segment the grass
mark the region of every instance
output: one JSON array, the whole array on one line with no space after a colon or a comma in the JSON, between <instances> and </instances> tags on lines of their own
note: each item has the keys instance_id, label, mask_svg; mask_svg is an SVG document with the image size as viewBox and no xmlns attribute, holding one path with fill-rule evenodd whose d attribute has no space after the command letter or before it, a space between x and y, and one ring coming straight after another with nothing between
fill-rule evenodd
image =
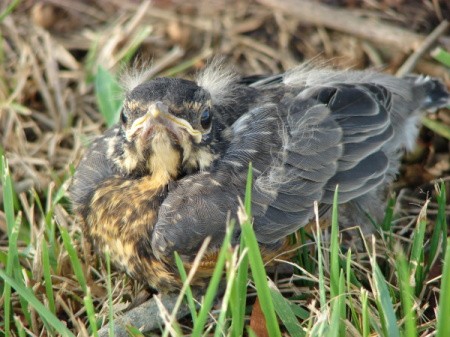
<instances>
[{"instance_id":1,"label":"grass","mask_svg":"<svg viewBox=\"0 0 450 337\"><path fill-rule=\"evenodd\" d=\"M245 315L252 311L252 297L257 296L260 301L269 336L280 336L285 332L292 336L368 336L375 333L384 336L426 336L434 331L439 336L448 336L450 328L445 319L439 320L432 314L426 312L426 301L436 284L427 278L434 265L440 265L445 250L438 317L443 317L449 310L450 255L446 239L445 208L445 188L443 183L438 188L438 204L437 225L431 234L426 236L425 231L430 222L427 218L427 205L423 206L410 240L399 243L391 233L395 233L394 228L388 228L383 241L377 241L370 251L343 253L338 229L337 192L335 198L330 236L326 241L322 230L316 230L316 244L310 247L309 268L319 273L312 274L295 260L295 275L292 279L274 282L267 276L258 246L250 222L251 174L249 174L247 193L241 215L242 237L241 246L235 251L230 246L231 228L227 233L218 260L215 272L199 307L191 291L184 292L190 306L193 324L191 336L201 336L208 330L216 336L227 334L241 337L250 327ZM26 254L17 238L27 225L21 215L23 206L6 202L4 208L9 230L9 251L6 269L0 269L3 295L4 336L22 335L27 331L44 332L53 335L71 336L81 333L96 336L100 322L106 318L113 323L114 304L111 274L107 261L106 297L108 310L102 314L98 299L93 298L85 258L80 252L79 233L70 231L63 225L56 226L52 218L44 224L40 241L32 237L29 248L34 254ZM80 288L65 305L75 302L79 310L63 318L65 309L61 309L61 294L54 290L59 289L57 272L64 268L67 281L76 281ZM14 194L6 160L2 158L2 181L4 200L19 200ZM221 310L216 314L213 309L224 270L227 275ZM173 329L167 329L165 335L184 335L183 329L178 325ZM51 247L45 233L51 233L55 226L57 238ZM47 214L65 202L64 198L56 198L57 204L46 210ZM31 268L40 259L41 272ZM51 262L50 251L56 252L56 261ZM369 265L358 264L367 257L370 261ZM248 276L252 287L248 289ZM209 320L212 314L217 320ZM307 294L300 298L296 294Z\"/></svg>"},{"instance_id":2,"label":"grass","mask_svg":"<svg viewBox=\"0 0 450 337\"><path fill-rule=\"evenodd\" d=\"M146 1L134 7L113 8L118 14L111 18L87 4L75 17L90 22L67 35L27 25L31 16L18 0L12 0L0 10L0 74L1 170L2 208L0 214L0 336L97 336L102 326L114 329L114 319L134 299L142 295L142 287L109 265L108 258L95 255L73 216L66 195L72 165L81 149L79 134L90 138L117 121L120 104L120 86L116 83L113 69L129 62L135 55L147 52L154 59L155 75L171 76L195 72L215 50L216 45L247 73L274 72L289 64L300 50L279 53L284 47L265 37L285 34L298 24L287 18L271 20L272 14L267 8L250 6L237 8L227 17L206 14L201 21L170 10L150 9ZM256 313L254 302L257 297L263 314L255 319L264 320L268 336L315 336L450 336L450 280L450 250L447 238L447 203L444 183L438 185L434 198L424 206L414 222L400 219L394 215L395 199L390 200L376 240L362 243L360 249L348 249L337 224L343 217L334 206L331 230L315 229L312 234L302 228L291 240L298 247L290 262L293 274L275 275L266 272L250 221L251 175L240 220L234 226L242 226L242 238L237 250L229 246L231 227L224 241L213 278L203 297L199 299L187 283L182 293L190 308L190 317L177 321L169 314L170 326L156 333L168 335L254 336L255 327L249 318ZM296 48L308 45L299 52L309 58L321 53L316 41L328 41L327 54L341 45L342 39L322 29L318 36L315 28L306 27L301 37L288 43ZM436 133L450 139L447 125L434 117L425 119L424 124ZM219 35L212 34L208 20L224 23ZM448 53L438 49L434 54L439 63L448 64ZM141 336L138 327L128 326L128 330L132 336ZM251 35L254 39L250 46L242 45ZM178 263L183 280L189 278ZM348 53L332 57L347 59ZM222 301L216 304L219 290Z\"/></svg>"},{"instance_id":3,"label":"grass","mask_svg":"<svg viewBox=\"0 0 450 337\"><path fill-rule=\"evenodd\" d=\"M100 112L105 120L107 126L110 127L118 122L119 117L119 113L122 105L122 100L120 97L121 90L119 85L115 77L108 71L100 65L98 68L94 78L95 78L95 88L96 96Z\"/></svg>"}]
</instances>

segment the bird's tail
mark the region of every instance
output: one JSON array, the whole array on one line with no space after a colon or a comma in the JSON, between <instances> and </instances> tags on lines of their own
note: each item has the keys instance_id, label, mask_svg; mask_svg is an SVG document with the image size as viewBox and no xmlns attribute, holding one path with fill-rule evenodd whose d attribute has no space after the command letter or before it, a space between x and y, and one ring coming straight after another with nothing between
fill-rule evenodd
<instances>
[{"instance_id":1,"label":"bird's tail","mask_svg":"<svg viewBox=\"0 0 450 337\"><path fill-rule=\"evenodd\" d=\"M412 82L413 86L413 93L419 97L423 97L421 103L420 110L435 109L443 107L450 104L450 94L445 85L440 81L436 79L431 78L427 76L419 76L409 75L405 79Z\"/></svg>"}]
</instances>

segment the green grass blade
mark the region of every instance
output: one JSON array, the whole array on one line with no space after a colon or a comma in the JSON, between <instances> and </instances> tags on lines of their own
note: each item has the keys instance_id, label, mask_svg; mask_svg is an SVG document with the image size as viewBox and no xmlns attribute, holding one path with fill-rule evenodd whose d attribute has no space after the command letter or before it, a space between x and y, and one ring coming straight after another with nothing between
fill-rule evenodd
<instances>
[{"instance_id":1,"label":"green grass blade","mask_svg":"<svg viewBox=\"0 0 450 337\"><path fill-rule=\"evenodd\" d=\"M258 337L254 331L249 327L247 329L247 333L249 337Z\"/></svg>"},{"instance_id":2,"label":"green grass blade","mask_svg":"<svg viewBox=\"0 0 450 337\"><path fill-rule=\"evenodd\" d=\"M244 235L246 244L248 248L249 262L251 269L261 307L266 320L267 328L269 336L281 336L275 312L275 309L271 298L267 280L267 276L265 270L263 260L260 253L258 244L250 222L246 222L242 224L242 235Z\"/></svg>"},{"instance_id":3,"label":"green grass blade","mask_svg":"<svg viewBox=\"0 0 450 337\"><path fill-rule=\"evenodd\" d=\"M281 320L283 324L286 328L290 336L297 336L299 337L306 336L306 334L301 327L297 318L293 310L289 300L283 297L281 293L275 287L270 287L270 291L273 303L274 303L275 310L278 316Z\"/></svg>"},{"instance_id":4,"label":"green grass blade","mask_svg":"<svg viewBox=\"0 0 450 337\"><path fill-rule=\"evenodd\" d=\"M43 305L29 289L22 285L12 278L6 274L4 270L0 268L0 277L7 283L17 291L19 295L26 299L26 300L39 314L42 318L46 320L48 324L52 327L62 336L75 337L59 319L48 309Z\"/></svg>"},{"instance_id":5,"label":"green grass blade","mask_svg":"<svg viewBox=\"0 0 450 337\"><path fill-rule=\"evenodd\" d=\"M43 207L42 203L39 196L35 190L33 190L33 199L35 203L40 211L42 216L45 220L45 232L47 236L48 241L50 245L49 250L49 259L51 267L56 271L57 265L57 248L59 245L56 239L56 226L55 222L52 217L53 211L46 212Z\"/></svg>"},{"instance_id":6,"label":"green grass blade","mask_svg":"<svg viewBox=\"0 0 450 337\"><path fill-rule=\"evenodd\" d=\"M331 300L331 316L329 330L327 337L332 337L345 336L345 325L341 324L342 314L345 302L344 285L345 287L344 276L343 271L342 270L338 282L338 289L335 296Z\"/></svg>"},{"instance_id":7,"label":"green grass blade","mask_svg":"<svg viewBox=\"0 0 450 337\"><path fill-rule=\"evenodd\" d=\"M55 194L53 195L52 202L52 207L53 207L58 204L60 204L61 200L67 195L66 186L62 183L59 187ZM70 178L66 176L64 179L67 180Z\"/></svg>"},{"instance_id":8,"label":"green grass blade","mask_svg":"<svg viewBox=\"0 0 450 337\"><path fill-rule=\"evenodd\" d=\"M14 319L17 331L19 337L26 337L26 332L24 328L23 324L20 319L16 316L14 316Z\"/></svg>"},{"instance_id":9,"label":"green grass blade","mask_svg":"<svg viewBox=\"0 0 450 337\"><path fill-rule=\"evenodd\" d=\"M426 117L422 118L422 124L434 132L447 139L450 139L450 129L447 125L442 122Z\"/></svg>"},{"instance_id":10,"label":"green grass blade","mask_svg":"<svg viewBox=\"0 0 450 337\"><path fill-rule=\"evenodd\" d=\"M403 252L400 249L397 254L396 264L397 274L399 280L399 284L401 303L403 311L405 328L405 336L412 337L417 336L417 324L415 315L416 311L414 308L414 290L410 282L410 269L405 256Z\"/></svg>"},{"instance_id":11,"label":"green grass blade","mask_svg":"<svg viewBox=\"0 0 450 337\"><path fill-rule=\"evenodd\" d=\"M436 337L446 337L450 336L450 277L450 237L447 240L447 249L445 253L442 278L441 284L441 288L437 318L437 322Z\"/></svg>"},{"instance_id":12,"label":"green grass blade","mask_svg":"<svg viewBox=\"0 0 450 337\"><path fill-rule=\"evenodd\" d=\"M326 308L326 301L327 303L326 295L326 291L324 271L323 245L321 231L319 226L317 226L316 237L317 251L317 255L318 263L317 261L318 271L319 291L319 295L320 307L322 312L327 309Z\"/></svg>"},{"instance_id":13,"label":"green grass blade","mask_svg":"<svg viewBox=\"0 0 450 337\"><path fill-rule=\"evenodd\" d=\"M16 7L20 4L21 0L13 0L0 14L0 23L10 14L11 14Z\"/></svg>"},{"instance_id":14,"label":"green grass blade","mask_svg":"<svg viewBox=\"0 0 450 337\"><path fill-rule=\"evenodd\" d=\"M133 326L127 326L126 329L130 337L145 337L145 335L137 328Z\"/></svg>"},{"instance_id":15,"label":"green grass blade","mask_svg":"<svg viewBox=\"0 0 450 337\"><path fill-rule=\"evenodd\" d=\"M376 264L375 257L372 257L372 264L373 276L375 287L375 297L384 333L385 336L394 337L400 337L400 332L398 327L395 313L389 291L386 282L378 265Z\"/></svg>"},{"instance_id":16,"label":"green grass blade","mask_svg":"<svg viewBox=\"0 0 450 337\"><path fill-rule=\"evenodd\" d=\"M332 317L337 321L331 322L330 327L331 331L337 330L336 333L341 336L344 336L345 332L345 325L340 323L341 318L345 319L345 306L343 306L343 297L345 300L344 290L341 285L346 283L345 282L343 271L340 266L339 230L338 219L338 197L339 189L337 184L333 199L330 244L330 293L332 301L336 300L336 304L333 308L333 310L337 310L336 317Z\"/></svg>"},{"instance_id":17,"label":"green grass blade","mask_svg":"<svg viewBox=\"0 0 450 337\"><path fill-rule=\"evenodd\" d=\"M7 233L9 237L10 237L15 226L14 200L14 193L12 180L9 171L8 164L5 157L3 155L1 158L1 168L0 166L1 174L1 180L3 188L3 207L5 214L7 229Z\"/></svg>"},{"instance_id":18,"label":"green grass blade","mask_svg":"<svg viewBox=\"0 0 450 337\"><path fill-rule=\"evenodd\" d=\"M194 298L191 287L187 285L185 296L188 303L189 309L191 313L192 322L195 324L197 317L196 305L194 299ZM177 267L181 280L183 283L187 282L187 274L182 261L178 253L176 251L175 253L175 260Z\"/></svg>"},{"instance_id":19,"label":"green grass blade","mask_svg":"<svg viewBox=\"0 0 450 337\"><path fill-rule=\"evenodd\" d=\"M246 249L245 239L242 234L240 238L239 254L241 261L237 273L233 288L231 292L230 301L230 307L232 319L231 328L231 336L235 337L242 336L244 328L245 311L247 295L248 273L248 267L249 263L248 256ZM249 172L247 178L244 206L247 214L251 214L252 177L252 173L249 167Z\"/></svg>"},{"instance_id":20,"label":"green grass blade","mask_svg":"<svg viewBox=\"0 0 450 337\"><path fill-rule=\"evenodd\" d=\"M388 202L386 206L385 213L383 220L381 224L381 228L384 234L385 233L389 233L390 237L391 239L392 230L392 222L394 213L394 209L396 202L396 198L393 196L388 199ZM389 243L390 245L392 243L392 239L391 240L390 238Z\"/></svg>"},{"instance_id":21,"label":"green grass blade","mask_svg":"<svg viewBox=\"0 0 450 337\"><path fill-rule=\"evenodd\" d=\"M109 252L105 251L105 259L107 270L107 280L108 304L108 314L109 318L108 327L109 337L115 337L114 316L113 302L112 293L111 270L111 264Z\"/></svg>"},{"instance_id":22,"label":"green grass blade","mask_svg":"<svg viewBox=\"0 0 450 337\"><path fill-rule=\"evenodd\" d=\"M200 337L204 329L210 310L217 295L219 284L222 278L224 268L227 254L227 250L229 249L231 241L233 230L232 226L228 226L226 234L221 248L218 255L216 265L205 295L201 308L198 314L197 320L193 328L192 336L196 336Z\"/></svg>"},{"instance_id":23,"label":"green grass blade","mask_svg":"<svg viewBox=\"0 0 450 337\"><path fill-rule=\"evenodd\" d=\"M290 304L291 310L295 316L299 318L303 321L305 321L309 319L310 317L310 312L306 310L298 305L292 302L288 301L289 306Z\"/></svg>"},{"instance_id":24,"label":"green grass blade","mask_svg":"<svg viewBox=\"0 0 450 337\"><path fill-rule=\"evenodd\" d=\"M446 194L446 190L444 182L441 182L440 186L436 185L435 187L437 194L438 212L436 217L436 221L430 240L429 244L429 248L426 261L425 260L424 273L426 277L428 275L437 257L437 254L439 250L441 241L443 247L442 251L445 252L445 238L447 235Z\"/></svg>"},{"instance_id":25,"label":"green grass blade","mask_svg":"<svg viewBox=\"0 0 450 337\"><path fill-rule=\"evenodd\" d=\"M369 337L370 333L369 315L369 311L368 306L369 306L368 299L368 291L362 288L360 293L361 295L361 312L362 320L361 318L362 328L362 337Z\"/></svg>"},{"instance_id":26,"label":"green grass blade","mask_svg":"<svg viewBox=\"0 0 450 337\"><path fill-rule=\"evenodd\" d=\"M311 255L311 250L307 243L310 239L310 235L306 232L304 228L301 228L299 231L300 241L301 245L299 250L298 248L298 259L300 262L299 264L303 266L305 270L312 274L316 273L315 267L317 266L312 262ZM307 287L308 286L312 286L314 285L310 282L305 282Z\"/></svg>"},{"instance_id":27,"label":"green grass blade","mask_svg":"<svg viewBox=\"0 0 450 337\"><path fill-rule=\"evenodd\" d=\"M121 89L114 76L107 70L103 67L99 66L94 80L95 84L95 89L97 101L99 108L100 112L104 118L108 127L110 127L115 124L118 120L122 102L121 103L120 95Z\"/></svg>"},{"instance_id":28,"label":"green grass blade","mask_svg":"<svg viewBox=\"0 0 450 337\"><path fill-rule=\"evenodd\" d=\"M446 66L450 68L450 53L440 47L437 47L431 52L431 56L438 61Z\"/></svg>"},{"instance_id":29,"label":"green grass blade","mask_svg":"<svg viewBox=\"0 0 450 337\"><path fill-rule=\"evenodd\" d=\"M421 292L425 275L423 271L424 251L424 245L425 233L427 221L426 217L428 201L427 201L422 208L418 217L416 229L415 228L413 242L411 250L410 261L410 267L413 274L416 280L416 294L419 294Z\"/></svg>"},{"instance_id":30,"label":"green grass blade","mask_svg":"<svg viewBox=\"0 0 450 337\"><path fill-rule=\"evenodd\" d=\"M247 250L246 252L245 247L244 237L242 235L240 239L239 255L241 260L237 273L236 280L233 287L231 294L230 301L230 307L232 320L231 327L231 336L236 337L242 336L244 331L245 313L247 295L248 273L248 264L249 266Z\"/></svg>"},{"instance_id":31,"label":"green grass blade","mask_svg":"<svg viewBox=\"0 0 450 337\"><path fill-rule=\"evenodd\" d=\"M274 337L282 336L281 335L276 315L274 306L270 292L263 260L260 252L258 243L250 221L251 213L247 213L247 219L241 225L242 235L244 236L245 244L248 248L249 263L251 268L253 280L254 280L258 297L265 319L266 319L267 329L269 336ZM250 162L247 180L247 187L246 192L250 193L251 190L248 185L252 183L252 166ZM248 200L252 198L247 194L245 199L247 204L246 207L250 207Z\"/></svg>"},{"instance_id":32,"label":"green grass blade","mask_svg":"<svg viewBox=\"0 0 450 337\"><path fill-rule=\"evenodd\" d=\"M339 240L338 235L339 231L338 222L338 186L336 186L333 201L332 212L331 231L330 254L330 273L331 299L337 296L339 289L340 268L339 263Z\"/></svg>"},{"instance_id":33,"label":"green grass blade","mask_svg":"<svg viewBox=\"0 0 450 337\"><path fill-rule=\"evenodd\" d=\"M22 280L20 274L21 267L19 261L18 255L17 240L19 231L20 219L16 219L14 209L14 192L11 178L6 158L2 155L0 167L1 179L3 190L3 207L7 226L8 244L8 252L6 266L6 274L11 277L12 277L18 273L19 280L15 280L22 284ZM5 284L3 291L3 297L4 301L3 305L4 315L3 319L5 326L4 328L6 337L10 335L12 317L11 306L11 288L10 284Z\"/></svg>"},{"instance_id":34,"label":"green grass blade","mask_svg":"<svg viewBox=\"0 0 450 337\"><path fill-rule=\"evenodd\" d=\"M78 257L78 255L73 245L67 229L61 226L60 228L61 236L63 240L64 246L69 256L73 270L78 281L84 293L87 294L87 285L86 280L81 263Z\"/></svg>"},{"instance_id":35,"label":"green grass blade","mask_svg":"<svg viewBox=\"0 0 450 337\"><path fill-rule=\"evenodd\" d=\"M84 59L84 67L86 70L86 82L88 83L92 83L93 79L95 79L94 73L95 71L95 66L99 51L99 47L100 45L99 40L98 38L93 40L90 46Z\"/></svg>"},{"instance_id":36,"label":"green grass blade","mask_svg":"<svg viewBox=\"0 0 450 337\"><path fill-rule=\"evenodd\" d=\"M87 288L87 294L84 296L83 301L85 306L88 319L91 331L91 336L96 337L98 337L98 332L95 311L91 294L90 288Z\"/></svg>"},{"instance_id":37,"label":"green grass blade","mask_svg":"<svg viewBox=\"0 0 450 337\"><path fill-rule=\"evenodd\" d=\"M48 302L49 310L54 314L56 313L56 309L53 290L51 276L52 274L50 265L49 254L46 240L44 238L41 245L42 249L42 259L43 273L45 284L46 295Z\"/></svg>"},{"instance_id":38,"label":"green grass blade","mask_svg":"<svg viewBox=\"0 0 450 337\"><path fill-rule=\"evenodd\" d=\"M225 335L229 329L229 325L227 321L228 308L230 304L230 299L232 295L232 292L235 287L237 273L238 267L238 251L230 249L231 250L227 250L226 263L226 270L227 274L226 281L226 288L222 300L219 316L217 320L216 327L214 334L214 337L220 337Z\"/></svg>"},{"instance_id":39,"label":"green grass blade","mask_svg":"<svg viewBox=\"0 0 450 337\"><path fill-rule=\"evenodd\" d=\"M439 189L438 200L438 212L437 223L436 223L441 229L442 235L444 238L447 237L448 229L446 210L446 189L445 184L446 183L442 182ZM447 251L447 240L443 239L442 242L442 251L445 252Z\"/></svg>"},{"instance_id":40,"label":"green grass blade","mask_svg":"<svg viewBox=\"0 0 450 337\"><path fill-rule=\"evenodd\" d=\"M139 29L134 35L128 44L121 49L116 57L116 58L120 60L125 64L129 63L133 56L135 55L136 51L145 39L151 34L152 30L152 26L144 26Z\"/></svg>"},{"instance_id":41,"label":"green grass blade","mask_svg":"<svg viewBox=\"0 0 450 337\"><path fill-rule=\"evenodd\" d=\"M355 277L352 273L352 269L351 265L352 259L352 253L351 249L349 249L346 256L346 263L345 267L346 283L347 287L346 290L348 294L351 294L351 288L353 283L352 282L352 276ZM353 299L352 296L348 296L348 299L349 309L352 319L353 325L354 323L356 330L362 332L363 329L361 325L361 321L359 318L359 313L356 309L356 307Z\"/></svg>"}]
</instances>

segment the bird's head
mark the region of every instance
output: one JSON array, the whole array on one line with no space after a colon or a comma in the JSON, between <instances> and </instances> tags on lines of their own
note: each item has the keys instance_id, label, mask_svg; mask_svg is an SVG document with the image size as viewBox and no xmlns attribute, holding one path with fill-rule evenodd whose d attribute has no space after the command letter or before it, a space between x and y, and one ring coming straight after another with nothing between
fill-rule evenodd
<instances>
[{"instance_id":1,"label":"bird's head","mask_svg":"<svg viewBox=\"0 0 450 337\"><path fill-rule=\"evenodd\" d=\"M140 84L131 90L126 96L120 116L120 127L121 147L116 162L125 173L142 173L153 172L158 168L166 169L172 176L176 176L184 163L189 162L194 154L198 154L198 149L205 149L211 141L213 134L213 108L210 94L194 82L182 79L166 78L159 78Z\"/></svg>"},{"instance_id":2,"label":"bird's head","mask_svg":"<svg viewBox=\"0 0 450 337\"><path fill-rule=\"evenodd\" d=\"M181 79L159 78L135 87L127 96L120 117L123 130L127 141L142 142L143 147L150 146L149 140L166 133L174 143L183 146L183 142L188 140L196 144L206 140L211 131L212 120L211 101L209 93L191 81Z\"/></svg>"}]
</instances>

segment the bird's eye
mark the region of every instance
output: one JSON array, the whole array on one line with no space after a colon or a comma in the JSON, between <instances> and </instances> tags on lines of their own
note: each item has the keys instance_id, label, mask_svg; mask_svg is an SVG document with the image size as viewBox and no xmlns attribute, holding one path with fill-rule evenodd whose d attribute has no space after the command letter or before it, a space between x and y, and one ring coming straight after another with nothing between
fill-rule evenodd
<instances>
[{"instance_id":1,"label":"bird's eye","mask_svg":"<svg viewBox=\"0 0 450 337\"><path fill-rule=\"evenodd\" d=\"M124 110L125 109L122 109L120 115L120 119L122 123L122 124L126 124L128 120L128 118L125 113Z\"/></svg>"},{"instance_id":2,"label":"bird's eye","mask_svg":"<svg viewBox=\"0 0 450 337\"><path fill-rule=\"evenodd\" d=\"M212 117L209 109L205 109L201 114L200 119L200 123L202 128L206 130L207 128L208 130L211 125L212 119Z\"/></svg>"}]
</instances>

